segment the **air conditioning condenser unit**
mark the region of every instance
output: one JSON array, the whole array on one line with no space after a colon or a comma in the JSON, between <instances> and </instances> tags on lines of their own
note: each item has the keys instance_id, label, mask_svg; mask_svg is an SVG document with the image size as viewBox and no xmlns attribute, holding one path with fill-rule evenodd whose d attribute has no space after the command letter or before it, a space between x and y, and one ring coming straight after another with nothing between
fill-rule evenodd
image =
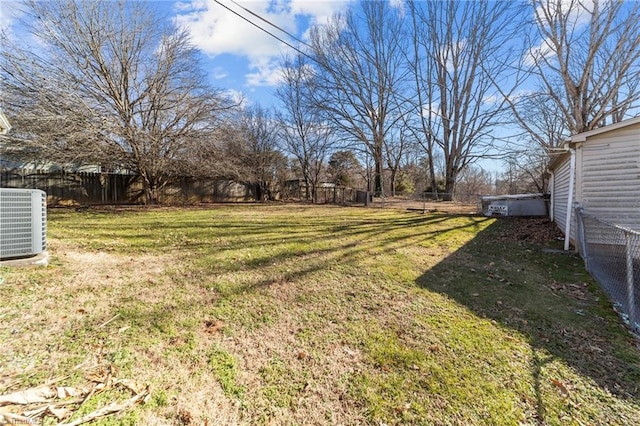
<instances>
[{"instance_id":1,"label":"air conditioning condenser unit","mask_svg":"<svg viewBox=\"0 0 640 426\"><path fill-rule=\"evenodd\" d=\"M45 252L47 244L46 230L47 226L46 192L35 189L0 188L0 261L21 258L26 258L36 256Z\"/></svg>"}]
</instances>

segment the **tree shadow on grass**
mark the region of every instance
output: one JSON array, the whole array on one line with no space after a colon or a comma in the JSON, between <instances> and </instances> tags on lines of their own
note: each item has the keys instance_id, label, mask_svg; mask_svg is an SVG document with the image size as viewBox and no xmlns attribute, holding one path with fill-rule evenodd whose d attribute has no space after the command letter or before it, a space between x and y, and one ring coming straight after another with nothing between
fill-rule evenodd
<instances>
[{"instance_id":1,"label":"tree shadow on grass","mask_svg":"<svg viewBox=\"0 0 640 426\"><path fill-rule=\"evenodd\" d=\"M540 390L541 369L554 359L559 359L581 375L591 378L598 386L621 398L640 403L640 346L612 309L605 295L585 271L582 260L574 254L543 251L544 248L559 248L559 242L552 240L554 225L542 219L500 219L481 232L471 241L424 274L416 281L420 287L446 296L465 306L476 315L518 332L526 338L532 349L531 369L539 421L543 422L545 400ZM563 383L553 383L558 387L563 387ZM531 221L538 221L534 227Z\"/></svg>"}]
</instances>

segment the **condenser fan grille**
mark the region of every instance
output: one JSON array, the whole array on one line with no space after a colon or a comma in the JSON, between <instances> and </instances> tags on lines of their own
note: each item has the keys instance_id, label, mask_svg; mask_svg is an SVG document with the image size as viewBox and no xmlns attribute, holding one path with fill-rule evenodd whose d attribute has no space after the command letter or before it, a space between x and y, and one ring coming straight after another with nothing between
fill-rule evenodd
<instances>
[{"instance_id":1,"label":"condenser fan grille","mask_svg":"<svg viewBox=\"0 0 640 426\"><path fill-rule=\"evenodd\" d=\"M46 250L46 194L41 190L0 188L0 259L36 255Z\"/></svg>"}]
</instances>

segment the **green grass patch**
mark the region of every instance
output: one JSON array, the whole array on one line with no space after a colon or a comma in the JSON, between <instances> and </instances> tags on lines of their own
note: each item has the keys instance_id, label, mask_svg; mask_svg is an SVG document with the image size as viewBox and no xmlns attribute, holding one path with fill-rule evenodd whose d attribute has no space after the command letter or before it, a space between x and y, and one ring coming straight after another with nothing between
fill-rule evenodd
<instances>
[{"instance_id":1,"label":"green grass patch","mask_svg":"<svg viewBox=\"0 0 640 426\"><path fill-rule=\"evenodd\" d=\"M267 365L259 370L260 375L263 384L262 393L271 406L280 408L295 409L297 402L302 395L305 388L307 386L308 374L304 373L300 374L290 368L285 361L279 358L272 358Z\"/></svg>"},{"instance_id":2,"label":"green grass patch","mask_svg":"<svg viewBox=\"0 0 640 426\"><path fill-rule=\"evenodd\" d=\"M234 356L218 346L214 346L209 350L208 357L208 364L221 386L225 394L231 397L240 398L244 395L245 389L237 383L238 368L237 361Z\"/></svg>"},{"instance_id":3,"label":"green grass patch","mask_svg":"<svg viewBox=\"0 0 640 426\"><path fill-rule=\"evenodd\" d=\"M0 393L42 384L52 377L64 377L64 386L83 382L86 365L109 365L115 376L151 384L150 401L99 424L160 424L190 421L194 424L304 424L313 419L325 424L632 424L640 415L640 349L593 280L586 274L579 256L544 252L542 248L557 248L557 241L513 237L524 222L399 210L280 205L232 205L189 209L168 208L78 212L51 208L48 222L51 262L47 268L0 270ZM125 396L107 392L81 409L85 413Z\"/></svg>"}]
</instances>

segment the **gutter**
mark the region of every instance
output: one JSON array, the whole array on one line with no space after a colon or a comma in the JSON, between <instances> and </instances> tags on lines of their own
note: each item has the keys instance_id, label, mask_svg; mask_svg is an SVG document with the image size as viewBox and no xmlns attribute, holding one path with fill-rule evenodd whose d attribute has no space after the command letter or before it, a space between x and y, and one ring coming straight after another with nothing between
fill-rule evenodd
<instances>
[{"instance_id":1,"label":"gutter","mask_svg":"<svg viewBox=\"0 0 640 426\"><path fill-rule=\"evenodd\" d=\"M555 195L555 175L553 171L552 170L548 170L550 177L549 184L550 188L549 189L549 193L551 194L550 199L549 211L550 221L553 222L554 220L554 209L555 205L554 201Z\"/></svg>"}]
</instances>

